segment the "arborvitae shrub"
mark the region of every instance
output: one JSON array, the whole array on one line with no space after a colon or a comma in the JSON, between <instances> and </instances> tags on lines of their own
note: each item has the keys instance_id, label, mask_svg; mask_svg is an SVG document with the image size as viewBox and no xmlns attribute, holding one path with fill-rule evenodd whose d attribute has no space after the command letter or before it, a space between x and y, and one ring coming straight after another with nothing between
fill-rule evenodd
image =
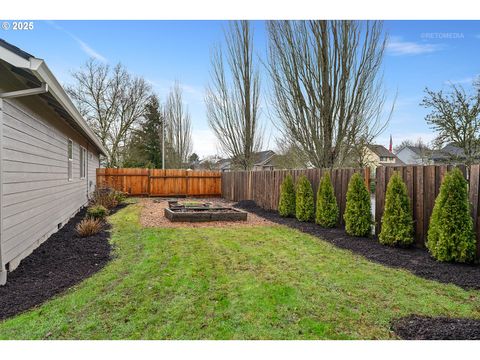
<instances>
[{"instance_id":1,"label":"arborvitae shrub","mask_svg":"<svg viewBox=\"0 0 480 360\"><path fill-rule=\"evenodd\" d=\"M381 222L381 231L379 235L379 239L380 243L393 246L397 245L402 246L407 246L413 243L414 239L413 219L410 202L407 191L407 188L397 171L389 180L386 193L385 207Z\"/></svg>"},{"instance_id":2,"label":"arborvitae shrub","mask_svg":"<svg viewBox=\"0 0 480 360\"><path fill-rule=\"evenodd\" d=\"M323 227L330 228L334 227L337 223L339 211L333 187L331 182L329 173L325 173L320 182L317 194L316 219L316 223Z\"/></svg>"},{"instance_id":3,"label":"arborvitae shrub","mask_svg":"<svg viewBox=\"0 0 480 360\"><path fill-rule=\"evenodd\" d=\"M427 241L427 246L432 256L440 261L470 262L474 260L475 254L476 242L473 227L473 222L470 211L470 206L468 198L467 183L460 170L457 168L447 173L441 186L439 194L436 199L429 226Z\"/></svg>"},{"instance_id":4,"label":"arborvitae shrub","mask_svg":"<svg viewBox=\"0 0 480 360\"><path fill-rule=\"evenodd\" d=\"M313 220L315 215L314 206L314 196L312 187L310 182L306 176L302 175L298 180L296 188L296 218L300 221L305 222Z\"/></svg>"},{"instance_id":5,"label":"arborvitae shrub","mask_svg":"<svg viewBox=\"0 0 480 360\"><path fill-rule=\"evenodd\" d=\"M289 173L283 181L281 185L279 205L279 215L283 217L291 217L295 216L296 209L295 202L295 188L292 177Z\"/></svg>"},{"instance_id":6,"label":"arborvitae shrub","mask_svg":"<svg viewBox=\"0 0 480 360\"><path fill-rule=\"evenodd\" d=\"M344 215L345 225L346 232L350 235L357 236L367 236L371 234L372 219L371 212L370 196L362 177L359 173L355 173L350 180L346 197L346 207Z\"/></svg>"}]
</instances>

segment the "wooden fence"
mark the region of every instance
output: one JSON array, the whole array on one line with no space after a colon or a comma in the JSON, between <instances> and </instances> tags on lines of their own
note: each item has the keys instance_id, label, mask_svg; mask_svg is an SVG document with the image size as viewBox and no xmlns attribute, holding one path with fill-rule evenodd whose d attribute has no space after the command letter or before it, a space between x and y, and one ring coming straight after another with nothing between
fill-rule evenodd
<instances>
[{"instance_id":1,"label":"wooden fence","mask_svg":"<svg viewBox=\"0 0 480 360\"><path fill-rule=\"evenodd\" d=\"M356 172L361 172L368 187L369 186L370 174L369 169L361 169L345 168L332 170L320 169L286 170L262 171L250 171L226 172L222 173L222 196L228 200L232 201L253 200L261 207L268 210L278 210L278 205L280 193L280 187L283 180L287 174L291 174L295 182L299 176L304 175L308 178L313 187L315 196L320 179L326 171L329 171L339 207L340 214L339 221L343 224L343 213L345 209L346 201L346 195L348 183L352 175Z\"/></svg>"},{"instance_id":2,"label":"wooden fence","mask_svg":"<svg viewBox=\"0 0 480 360\"><path fill-rule=\"evenodd\" d=\"M383 213L385 205L385 195L388 182L394 171L398 171L406 184L411 202L415 229L415 242L417 246L424 247L428 232L428 228L435 201L445 174L453 168L453 165L428 165L425 166L378 167L376 171L375 215L376 223L376 233L378 234L381 229L381 217ZM467 167L463 165L456 166L461 170L468 182L469 195L475 232L477 237L477 254L480 255L480 242L479 195L480 165L474 165Z\"/></svg>"},{"instance_id":3,"label":"wooden fence","mask_svg":"<svg viewBox=\"0 0 480 360\"><path fill-rule=\"evenodd\" d=\"M385 195L388 182L394 172L398 171L406 184L412 206L415 231L415 244L420 247L424 247L428 231L429 222L435 201L445 174L452 169L454 165L428 165L420 166L381 167L376 168L374 201L375 233L379 233L381 229L381 219L385 205ZM268 210L278 210L281 183L287 174L291 174L295 182L300 175L306 175L312 184L315 194L321 177L326 170L318 169L300 170L248 171L222 173L222 196L230 201L253 200L261 207ZM477 254L480 258L480 165L473 165L469 167L458 165L468 182L469 196L477 241ZM346 203L346 194L349 181L354 172L361 172L368 187L371 173L368 169L347 169L335 169L330 172L331 178L340 212L340 224L343 223L343 215Z\"/></svg>"},{"instance_id":4,"label":"wooden fence","mask_svg":"<svg viewBox=\"0 0 480 360\"><path fill-rule=\"evenodd\" d=\"M220 172L214 171L193 171L170 169L166 170L154 169L132 168L97 168L97 186L102 187L110 187L120 191L126 192L130 195L141 196L193 196L197 197L206 196L221 196L221 176Z\"/></svg>"}]
</instances>

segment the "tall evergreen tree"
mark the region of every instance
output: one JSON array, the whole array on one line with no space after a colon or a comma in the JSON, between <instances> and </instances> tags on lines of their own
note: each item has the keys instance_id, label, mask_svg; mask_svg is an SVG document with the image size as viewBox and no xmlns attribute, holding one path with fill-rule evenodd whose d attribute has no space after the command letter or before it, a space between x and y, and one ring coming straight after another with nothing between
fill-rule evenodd
<instances>
[{"instance_id":1,"label":"tall evergreen tree","mask_svg":"<svg viewBox=\"0 0 480 360\"><path fill-rule=\"evenodd\" d=\"M145 107L144 119L139 128L133 132L125 152L125 160L124 162L126 167L135 167L162 168L162 126L164 120L159 99L154 95L152 95Z\"/></svg>"}]
</instances>

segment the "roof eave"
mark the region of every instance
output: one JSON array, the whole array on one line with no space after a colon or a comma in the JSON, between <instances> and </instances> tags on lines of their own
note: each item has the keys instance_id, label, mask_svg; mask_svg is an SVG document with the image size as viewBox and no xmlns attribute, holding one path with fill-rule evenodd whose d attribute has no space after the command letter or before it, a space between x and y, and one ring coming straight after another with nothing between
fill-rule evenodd
<instances>
[{"instance_id":1,"label":"roof eave","mask_svg":"<svg viewBox=\"0 0 480 360\"><path fill-rule=\"evenodd\" d=\"M43 60L32 58L31 61L34 66L30 70L42 81L48 84L50 89L50 92L55 98L64 108L74 120L81 129L88 135L90 139L95 145L101 151L103 155L107 154L106 150L98 138L87 124L71 100ZM37 61L41 62L37 65Z\"/></svg>"},{"instance_id":2,"label":"roof eave","mask_svg":"<svg viewBox=\"0 0 480 360\"><path fill-rule=\"evenodd\" d=\"M60 103L73 119L78 126L83 130L98 149L103 155L107 154L106 150L98 138L87 124L63 88L45 63L44 60L33 57L27 59L1 46L0 47L0 57L1 59L18 68L21 68L29 70L42 82L46 83L49 87L49 91L56 100Z\"/></svg>"}]
</instances>

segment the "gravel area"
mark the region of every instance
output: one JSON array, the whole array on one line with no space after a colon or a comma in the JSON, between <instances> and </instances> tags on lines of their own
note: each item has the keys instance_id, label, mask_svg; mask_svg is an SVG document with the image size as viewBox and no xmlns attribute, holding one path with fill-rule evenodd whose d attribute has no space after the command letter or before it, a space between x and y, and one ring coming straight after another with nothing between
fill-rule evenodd
<instances>
[{"instance_id":1,"label":"gravel area","mask_svg":"<svg viewBox=\"0 0 480 360\"><path fill-rule=\"evenodd\" d=\"M217 228L230 227L272 226L276 224L275 223L247 211L248 212L247 221L222 221L200 222L193 223L191 222L172 222L164 217L164 209L168 206L167 199L144 198L139 201L143 207L141 214L141 222L142 226L147 227L172 228L183 228L187 227L192 228L219 227ZM197 198L193 199L178 199L181 201L189 201L187 200L210 202L217 205L226 206L233 206L234 202L229 202L221 198L206 198L202 199Z\"/></svg>"}]
</instances>

